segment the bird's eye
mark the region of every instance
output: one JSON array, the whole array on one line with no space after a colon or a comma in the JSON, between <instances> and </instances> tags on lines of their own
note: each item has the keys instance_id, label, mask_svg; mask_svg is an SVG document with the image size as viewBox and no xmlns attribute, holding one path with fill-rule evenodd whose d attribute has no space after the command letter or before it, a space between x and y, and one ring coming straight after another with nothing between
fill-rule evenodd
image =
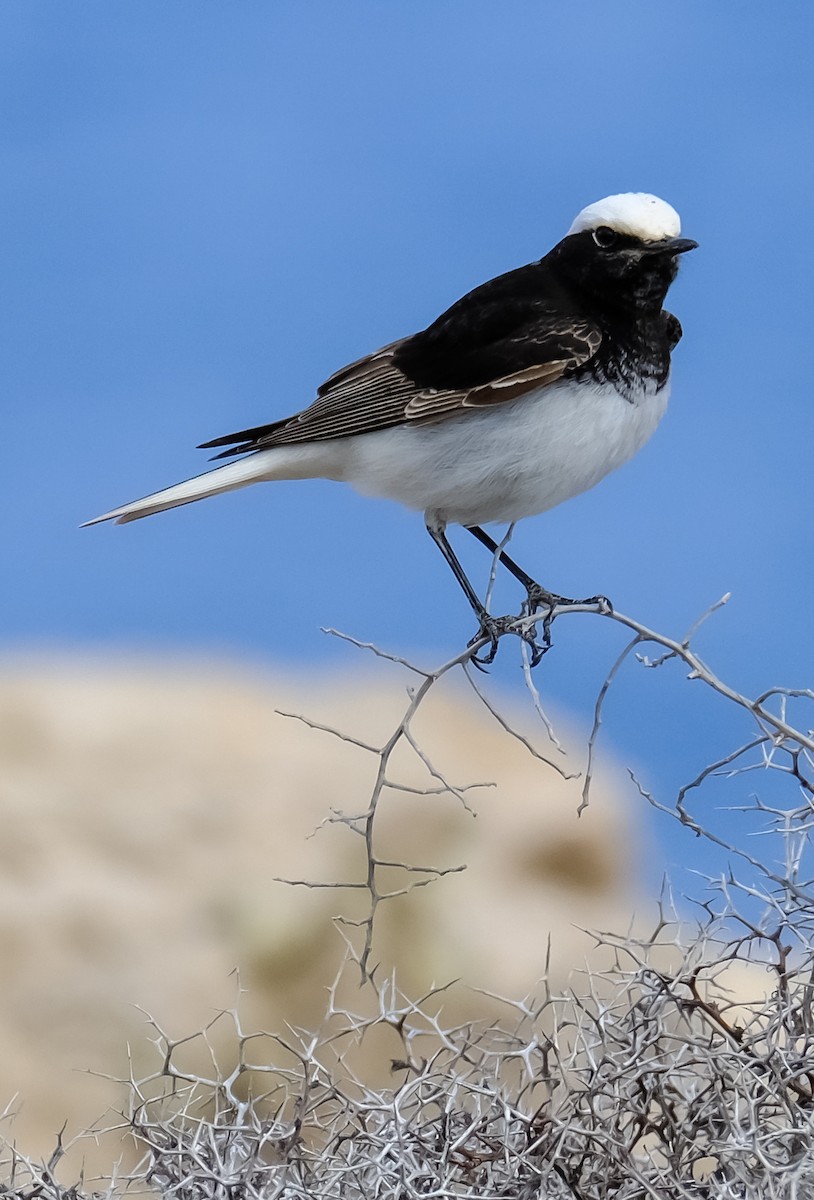
<instances>
[{"instance_id":1,"label":"bird's eye","mask_svg":"<svg viewBox=\"0 0 814 1200\"><path fill-rule=\"evenodd\" d=\"M593 231L593 239L598 246L603 249L611 248L616 242L618 236L616 231L610 227L606 226L600 226Z\"/></svg>"}]
</instances>

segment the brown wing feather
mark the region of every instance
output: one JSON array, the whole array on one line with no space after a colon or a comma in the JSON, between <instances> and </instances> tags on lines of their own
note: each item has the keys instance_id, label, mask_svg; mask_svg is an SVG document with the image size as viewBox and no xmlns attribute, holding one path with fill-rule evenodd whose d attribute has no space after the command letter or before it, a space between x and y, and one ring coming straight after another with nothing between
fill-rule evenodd
<instances>
[{"instance_id":1,"label":"brown wing feather","mask_svg":"<svg viewBox=\"0 0 814 1200\"><path fill-rule=\"evenodd\" d=\"M403 338L389 344L370 354L361 357L337 370L322 383L317 390L317 396L320 397L335 390L339 386L344 385L359 377L367 374L379 364L391 362L396 352L410 338Z\"/></svg>"},{"instance_id":2,"label":"brown wing feather","mask_svg":"<svg viewBox=\"0 0 814 1200\"><path fill-rule=\"evenodd\" d=\"M470 407L477 407L508 401L553 382L561 377L570 364L569 360L563 359L519 371L486 384L463 391L440 391L425 389L415 394L404 411L407 420L425 420Z\"/></svg>"},{"instance_id":3,"label":"brown wing feather","mask_svg":"<svg viewBox=\"0 0 814 1200\"><path fill-rule=\"evenodd\" d=\"M556 347L561 356L524 368L484 384L467 388L420 388L395 365L394 358L403 341L395 342L337 371L319 388L316 400L309 407L283 421L234 434L205 444L213 447L239 441L219 457L225 457L272 446L345 437L380 430L407 423L437 421L472 408L502 403L549 385L592 357L601 342L601 332L589 322L571 322L546 329L549 353ZM541 357L547 346L540 345Z\"/></svg>"}]
</instances>

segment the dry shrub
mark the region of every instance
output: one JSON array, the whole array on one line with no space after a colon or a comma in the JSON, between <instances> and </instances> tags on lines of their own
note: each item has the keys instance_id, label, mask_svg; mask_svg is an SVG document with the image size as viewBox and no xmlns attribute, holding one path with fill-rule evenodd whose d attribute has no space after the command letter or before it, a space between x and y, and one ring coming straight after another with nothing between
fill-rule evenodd
<instances>
[{"instance_id":1,"label":"dry shrub","mask_svg":"<svg viewBox=\"0 0 814 1200\"><path fill-rule=\"evenodd\" d=\"M141 1188L174 1200L416 1200L427 1197L596 1200L680 1200L807 1200L814 1197L814 938L814 896L806 870L814 795L811 733L790 714L814 701L810 690L775 689L751 700L721 682L684 641L665 638L616 613L611 617L636 635L612 669L599 699L589 749L593 756L605 695L630 655L649 642L658 646L658 658L638 657L647 670L676 662L752 724L747 739L693 776L670 806L638 787L643 799L727 855L728 868L719 878L705 880L694 923L664 895L651 934L595 933L603 964L575 977L566 991L544 985L536 998L503 998L499 1019L453 1023L444 1016L444 988L411 1001L375 965L378 909L394 900L378 884L393 865L377 856L374 832L384 785L353 813L334 816L366 844L368 915L347 923L348 971L360 969L359 1004L349 1006L335 987L320 1028L245 1032L238 1006L202 1032L178 1042L154 1025L158 1059L154 1073L127 1081L123 1126L146 1150L140 1170L96 1195ZM8 1149L8 1196L62 1200L92 1192L84 1183L73 1189L55 1181L56 1159L44 1167ZM688 808L709 782L725 775L736 788L741 818L726 841ZM354 1068L355 1050L384 1032L396 1043L390 1084L372 1088ZM465 653L439 671L421 673L391 742L411 741L412 715L443 674L469 660ZM744 788L744 773L762 769L769 801ZM205 1073L187 1061L203 1045L212 1064ZM738 833L761 833L759 854ZM411 864L400 863L403 889L411 887ZM223 1024L231 1032L231 1049L223 1052ZM373 747L384 770L390 751ZM428 763L430 773L447 788L441 772ZM590 766L583 795L590 796Z\"/></svg>"}]
</instances>

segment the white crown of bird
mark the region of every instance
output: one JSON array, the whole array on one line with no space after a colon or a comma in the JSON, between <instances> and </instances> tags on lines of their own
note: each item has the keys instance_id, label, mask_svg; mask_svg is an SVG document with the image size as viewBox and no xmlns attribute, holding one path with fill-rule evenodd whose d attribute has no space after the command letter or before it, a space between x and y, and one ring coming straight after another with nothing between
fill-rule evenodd
<instances>
[{"instance_id":1,"label":"white crown of bird","mask_svg":"<svg viewBox=\"0 0 814 1200\"><path fill-rule=\"evenodd\" d=\"M633 236L649 242L662 240L679 236L681 229L680 217L672 206L655 195L644 193L624 193L603 198L583 208L572 223L568 235L607 226L619 233Z\"/></svg>"}]
</instances>

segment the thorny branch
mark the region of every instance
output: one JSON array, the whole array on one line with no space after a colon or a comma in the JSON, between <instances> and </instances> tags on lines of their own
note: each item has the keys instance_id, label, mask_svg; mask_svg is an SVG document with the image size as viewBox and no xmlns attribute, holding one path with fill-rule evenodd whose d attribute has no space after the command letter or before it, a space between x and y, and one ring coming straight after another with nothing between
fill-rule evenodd
<instances>
[{"instance_id":1,"label":"thorny branch","mask_svg":"<svg viewBox=\"0 0 814 1200\"><path fill-rule=\"evenodd\" d=\"M582 777L581 798L576 811L580 814L590 802L597 744L606 701L619 674L631 659L650 671L674 662L687 668L687 680L697 682L748 716L751 732L742 745L719 756L680 788L672 803L657 799L630 773L639 794L656 810L670 815L694 832L758 868L760 861L709 830L705 821L694 818L687 809L687 799L713 777L730 776L757 769L771 769L792 776L802 793L791 813L784 809L782 820L814 820L814 738L810 729L794 726L788 715L789 702L814 702L814 692L808 689L772 687L751 699L723 681L696 652L692 641L702 624L730 600L727 594L700 616L681 640L667 636L618 611L608 612L603 605L573 604L518 618L501 637L542 621L549 629L556 619L594 614L634 634L614 660L597 695L583 772L574 772L560 760L565 753L543 704L531 671L528 643L520 640L524 680L531 707L542 731L543 745L514 727L471 668L486 639L477 642L438 667L430 670L331 628L324 631L403 669L409 674L407 707L390 735L381 746L291 712L282 714L336 737L376 758L376 774L365 809L354 814L333 812L325 823L343 824L363 840L365 868L360 879L341 881L286 880L299 886L362 890L368 894L367 915L358 921L337 917L346 926L358 926L363 936L357 957L363 980L373 976L374 921L381 904L447 874L465 869L422 867L380 858L376 848L376 817L388 789L451 796L471 812L466 793L489 783L453 784L423 749L413 731L414 719L431 691L448 677L461 673L487 713L505 734L523 746L544 770L554 771L564 781ZM424 768L429 783L422 789L406 786L389 774L394 750L406 744ZM382 890L379 873L384 866L404 872L405 886ZM768 872L766 877L779 884L781 875Z\"/></svg>"},{"instance_id":2,"label":"thorny branch","mask_svg":"<svg viewBox=\"0 0 814 1200\"><path fill-rule=\"evenodd\" d=\"M157 1068L148 1077L123 1079L130 1100L120 1127L137 1137L145 1156L129 1183L167 1200L424 1200L476 1200L484 1197L529 1200L810 1200L814 1192L814 996L811 985L814 946L792 955L789 925L764 928L741 918L722 889L719 910L691 937L668 903L661 906L658 925L650 936L596 934L613 961L564 996L544 986L540 995L520 1001L497 997L502 1014L483 1023L448 1024L438 1003L440 988L412 1002L390 981L368 983L352 1009L337 1000L341 974L332 987L322 1026L316 1033L290 1028L283 1036L245 1032L238 1008L222 1014L194 1038L173 1039L154 1021ZM53 1176L61 1146L43 1166L6 1147L11 1186L3 1191L10 1200L81 1200L87 1193L59 1185ZM388 1086L371 1086L354 1057L374 1031L389 1030L397 1049ZM751 991L731 999L731 969L749 970ZM180 1060L197 1042L199 1067ZM122 1194L113 1184L104 1196Z\"/></svg>"},{"instance_id":3,"label":"thorny branch","mask_svg":"<svg viewBox=\"0 0 814 1200\"><path fill-rule=\"evenodd\" d=\"M455 1026L442 1019L440 988L413 1002L400 993L394 979L379 980L372 960L375 917L380 904L453 870L394 861L377 850L376 817L389 790L449 797L468 808L471 783L452 782L421 746L412 725L430 692L461 672L488 714L544 771L570 778L530 669L527 642L519 643L531 710L539 720L544 749L507 717L470 668L476 645L431 672L341 634L345 640L399 666L409 677L407 704L395 728L381 744L293 714L286 714L371 756L377 770L366 808L355 814L333 813L325 820L351 829L363 845L366 867L357 880L300 885L351 888L368 894L360 948L348 945L364 984L352 1009L339 1000L342 972L333 985L322 1026L314 1033L289 1026L284 1036L245 1032L237 1007L191 1038L172 1039L152 1021L159 1064L152 1076L123 1080L131 1101L120 1126L137 1139L146 1156L130 1183L166 1200L472 1200L814 1200L814 889L803 868L814 819L812 735L789 715L814 701L812 690L772 687L751 700L720 680L691 646L700 621L680 641L664 636L622 614L601 614L633 635L613 661L595 702L580 808L589 802L596 746L608 696L628 661L650 671L681 663L689 677L747 716L748 732L680 787L671 802L655 798L630 774L642 798L689 830L722 847L751 871L711 878L694 929L663 895L651 934L595 932L606 966L589 972L558 996L544 979L539 997L492 997L505 1016ZM756 770L773 771L780 784L792 783L792 802L750 798L731 810L763 819L761 857L721 838L687 808L713 779L740 777ZM61 1138L49 1162L37 1163L8 1142L2 1150L5 1200L90 1200L83 1184L65 1188L54 1175L63 1151ZM371 1033L384 1029L397 1040L389 1085L372 1087L354 1056ZM403 744L421 765L428 781L423 788L396 779L392 755ZM383 870L404 872L404 887L381 887ZM116 1200L123 1194L115 1179L95 1196ZM195 1069L185 1056L196 1044L202 1052ZM225 1023L232 1037L226 1051L219 1033ZM595 610L578 605L553 616Z\"/></svg>"}]
</instances>

